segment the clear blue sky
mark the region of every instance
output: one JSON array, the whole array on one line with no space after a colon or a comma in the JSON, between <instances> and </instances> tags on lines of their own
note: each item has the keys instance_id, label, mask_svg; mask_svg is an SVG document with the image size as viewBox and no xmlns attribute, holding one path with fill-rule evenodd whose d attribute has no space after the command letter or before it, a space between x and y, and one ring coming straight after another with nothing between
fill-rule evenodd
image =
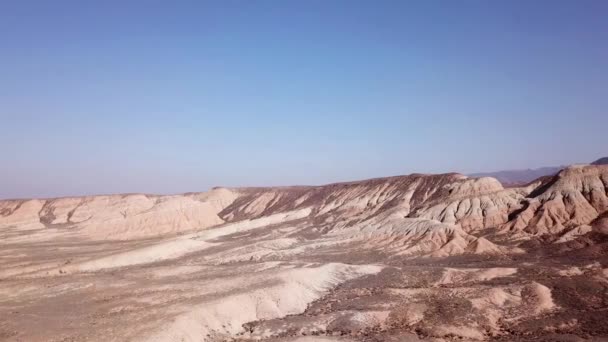
<instances>
[{"instance_id":1,"label":"clear blue sky","mask_svg":"<svg viewBox=\"0 0 608 342\"><path fill-rule=\"evenodd\" d=\"M212 186L313 184L416 172L483 171L588 162L608 153L608 1L425 1L160 1L12 1L0 1L0 143L3 148L0 171L0 198L127 192L167 193L205 190Z\"/></svg>"}]
</instances>

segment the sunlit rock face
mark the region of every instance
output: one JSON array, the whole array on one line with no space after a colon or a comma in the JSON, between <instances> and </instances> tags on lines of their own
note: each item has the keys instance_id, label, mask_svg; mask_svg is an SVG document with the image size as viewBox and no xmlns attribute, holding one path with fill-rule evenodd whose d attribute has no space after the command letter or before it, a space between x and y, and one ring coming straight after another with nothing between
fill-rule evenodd
<instances>
[{"instance_id":1,"label":"sunlit rock face","mask_svg":"<svg viewBox=\"0 0 608 342\"><path fill-rule=\"evenodd\" d=\"M555 234L576 226L588 224L608 209L608 199L607 195L608 183L608 166L573 166L563 170L557 175L531 192L524 202L524 209L520 212L505 227L510 230L518 230L533 234Z\"/></svg>"}]
</instances>

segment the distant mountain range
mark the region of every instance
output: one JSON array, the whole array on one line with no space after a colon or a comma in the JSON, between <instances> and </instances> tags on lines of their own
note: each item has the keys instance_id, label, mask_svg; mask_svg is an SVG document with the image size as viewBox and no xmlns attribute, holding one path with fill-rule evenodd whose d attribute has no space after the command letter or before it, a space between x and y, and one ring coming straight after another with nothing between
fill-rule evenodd
<instances>
[{"instance_id":1,"label":"distant mountain range","mask_svg":"<svg viewBox=\"0 0 608 342\"><path fill-rule=\"evenodd\" d=\"M544 176L554 175L566 166L553 166L549 167L543 167L535 169L511 170L504 170L492 172L484 172L469 174L468 176L476 178L483 177L491 177L495 178L505 185L522 185ZM604 157L589 164L593 165L603 165L608 164L608 157Z\"/></svg>"}]
</instances>

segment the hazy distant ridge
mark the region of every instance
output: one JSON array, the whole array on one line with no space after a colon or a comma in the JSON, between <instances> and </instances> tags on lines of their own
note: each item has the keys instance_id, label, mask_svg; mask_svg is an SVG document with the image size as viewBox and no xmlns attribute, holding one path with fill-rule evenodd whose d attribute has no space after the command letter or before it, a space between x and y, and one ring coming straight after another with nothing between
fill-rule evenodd
<instances>
[{"instance_id":1,"label":"hazy distant ridge","mask_svg":"<svg viewBox=\"0 0 608 342\"><path fill-rule=\"evenodd\" d=\"M608 157L603 157L591 163L591 165L608 165Z\"/></svg>"},{"instance_id":2,"label":"hazy distant ridge","mask_svg":"<svg viewBox=\"0 0 608 342\"><path fill-rule=\"evenodd\" d=\"M468 176L477 178L482 177L492 177L498 179L501 183L506 184L523 184L528 183L532 181L541 177L549 175L553 175L560 171L565 166L558 166L556 167L545 167L534 169L512 170L505 170L493 172L484 172L471 174Z\"/></svg>"},{"instance_id":3,"label":"hazy distant ridge","mask_svg":"<svg viewBox=\"0 0 608 342\"><path fill-rule=\"evenodd\" d=\"M507 185L524 184L528 183L543 176L554 175L566 166L552 166L548 167L543 167L535 169L508 170L504 170L492 172L484 172L469 174L469 176L477 178L482 177L492 177L497 179L502 183ZM608 157L603 157L591 163L591 165L604 165L608 164Z\"/></svg>"}]
</instances>

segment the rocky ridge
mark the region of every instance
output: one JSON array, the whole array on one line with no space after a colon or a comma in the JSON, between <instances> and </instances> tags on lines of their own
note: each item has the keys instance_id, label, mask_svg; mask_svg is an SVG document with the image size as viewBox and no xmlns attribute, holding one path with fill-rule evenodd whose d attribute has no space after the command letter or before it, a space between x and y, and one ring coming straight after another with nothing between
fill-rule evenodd
<instances>
[{"instance_id":1,"label":"rocky ridge","mask_svg":"<svg viewBox=\"0 0 608 342\"><path fill-rule=\"evenodd\" d=\"M341 234L355 240L358 235L383 236L394 236L395 241L408 240L420 242L430 238L434 247L418 249L419 254L435 253L448 243L455 245L448 254L470 251L485 251L493 253L504 250L481 236L487 235L486 229L496 229L505 234L515 233L518 238L575 231L571 235L588 231L585 227L608 210L608 166L571 166L559 172L556 176L540 179L522 187L505 189L494 177L470 178L457 174L424 175L418 174L308 187L252 188L216 188L208 192L168 196L134 194L69 198L0 201L0 226L7 232L12 230L37 234L45 230L97 240L123 240L174 235L246 220L253 220L281 213L309 208L310 214L303 218L321 238ZM486 248L473 248L473 244L490 247ZM24 236L18 233L15 238Z\"/></svg>"}]
</instances>

